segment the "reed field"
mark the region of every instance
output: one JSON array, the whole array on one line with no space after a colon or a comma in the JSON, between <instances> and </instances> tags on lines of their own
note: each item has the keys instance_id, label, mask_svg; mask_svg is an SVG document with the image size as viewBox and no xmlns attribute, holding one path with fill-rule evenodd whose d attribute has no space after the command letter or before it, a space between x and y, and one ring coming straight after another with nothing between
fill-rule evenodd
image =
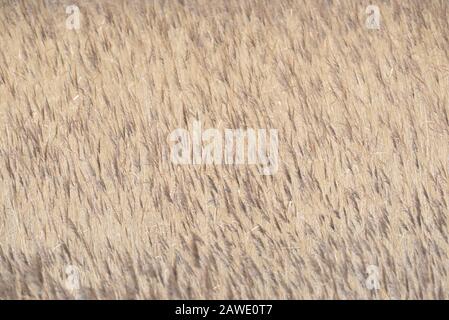
<instances>
[{"instance_id":1,"label":"reed field","mask_svg":"<svg viewBox=\"0 0 449 320\"><path fill-rule=\"evenodd\" d=\"M449 0L370 1L342 0L96 0L0 0L0 299L449 299ZM260 173L260 164L174 164L170 159L170 133L179 128L190 130L195 119L206 129L278 129L278 170L269 176ZM367 5L377 5L380 15L380 29L367 29ZM79 8L79 28L67 28L67 5Z\"/></svg>"}]
</instances>

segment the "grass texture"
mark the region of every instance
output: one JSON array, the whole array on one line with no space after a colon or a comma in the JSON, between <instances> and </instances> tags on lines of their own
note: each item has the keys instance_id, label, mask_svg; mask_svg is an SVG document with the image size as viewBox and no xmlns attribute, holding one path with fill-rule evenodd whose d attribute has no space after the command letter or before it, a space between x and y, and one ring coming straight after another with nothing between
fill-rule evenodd
<instances>
[{"instance_id":1,"label":"grass texture","mask_svg":"<svg viewBox=\"0 0 449 320\"><path fill-rule=\"evenodd\" d=\"M304 299L449 299L449 227L449 4L448 0L410 1L265 0L67 1L0 1L0 299L102 299ZM273 128L279 130L279 170L271 176L260 175L258 165L173 165L166 156L171 146L167 136L177 128L189 129L197 118L205 128ZM65 6L74 3L80 8L80 30L67 30ZM367 30L365 7L371 4L380 7L380 30ZM79 270L80 294L67 289L67 265ZM378 267L379 290L369 290L366 285L368 266Z\"/></svg>"}]
</instances>

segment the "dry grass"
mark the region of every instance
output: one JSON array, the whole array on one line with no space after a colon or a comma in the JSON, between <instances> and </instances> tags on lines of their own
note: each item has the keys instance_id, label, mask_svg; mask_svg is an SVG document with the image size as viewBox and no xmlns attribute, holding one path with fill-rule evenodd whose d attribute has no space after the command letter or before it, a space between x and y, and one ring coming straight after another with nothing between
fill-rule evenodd
<instances>
[{"instance_id":1,"label":"dry grass","mask_svg":"<svg viewBox=\"0 0 449 320\"><path fill-rule=\"evenodd\" d=\"M64 285L66 265L78 266L84 298L319 298L332 299L449 298L448 220L449 214L449 1L373 1L380 7L382 18L380 31L365 29L367 1L306 0L302 1L188 1L73 1L81 8L81 30L71 32L65 28L65 5L34 1L1 1L0 16L0 298L73 298ZM205 128L279 128L280 168L274 176L260 176L256 166L176 166L163 161L162 150L169 147L167 136L173 129L190 127L193 119L201 119ZM366 267L373 264L380 268L380 291L365 288Z\"/></svg>"}]
</instances>

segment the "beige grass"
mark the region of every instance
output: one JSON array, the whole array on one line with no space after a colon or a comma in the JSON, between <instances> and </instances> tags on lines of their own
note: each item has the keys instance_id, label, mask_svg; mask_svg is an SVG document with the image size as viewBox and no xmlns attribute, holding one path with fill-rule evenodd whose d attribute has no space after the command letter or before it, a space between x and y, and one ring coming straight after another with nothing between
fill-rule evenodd
<instances>
[{"instance_id":1,"label":"beige grass","mask_svg":"<svg viewBox=\"0 0 449 320\"><path fill-rule=\"evenodd\" d=\"M448 220L449 214L449 4L446 0L374 1L236 1L55 1L1 1L0 21L0 298L46 299L74 298L64 285L66 265L75 265L80 271L84 298L152 299L157 298L278 298L372 299L449 298ZM163 160L162 152L170 147L166 136L176 128L190 128L193 119L200 119L205 127L230 128L279 128L281 168L274 176L260 176L256 166L175 166ZM77 3L81 11L81 28L77 32L65 29L65 4ZM365 29L365 7L372 2L380 7L382 18L379 31ZM380 267L380 291L365 288L366 269L370 264Z\"/></svg>"}]
</instances>

